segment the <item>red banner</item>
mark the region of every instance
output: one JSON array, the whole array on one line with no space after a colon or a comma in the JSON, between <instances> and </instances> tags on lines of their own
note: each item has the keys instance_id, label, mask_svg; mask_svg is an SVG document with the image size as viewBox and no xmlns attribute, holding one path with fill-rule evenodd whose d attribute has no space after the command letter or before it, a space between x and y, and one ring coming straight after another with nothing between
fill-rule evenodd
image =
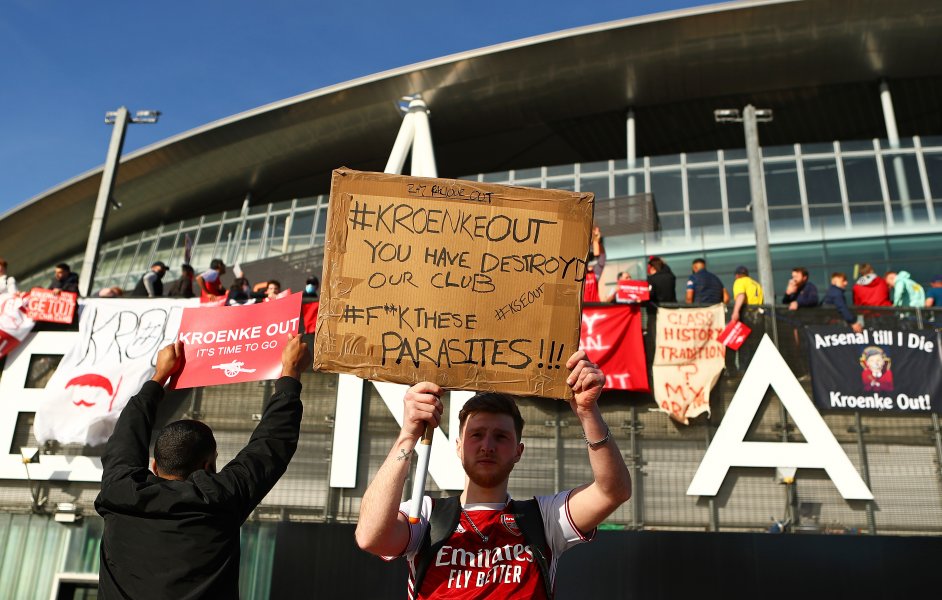
<instances>
[{"instance_id":1,"label":"red banner","mask_svg":"<svg viewBox=\"0 0 942 600\"><path fill-rule=\"evenodd\" d=\"M598 364L606 376L605 389L640 391L649 391L649 387L641 329L641 319L639 306L611 305L610 306L588 307L583 308L580 348L585 350L590 360Z\"/></svg>"},{"instance_id":2,"label":"red banner","mask_svg":"<svg viewBox=\"0 0 942 600\"><path fill-rule=\"evenodd\" d=\"M738 350L751 332L751 329L740 321L733 323L729 323L725 329L717 335L718 341L733 350Z\"/></svg>"},{"instance_id":3,"label":"red banner","mask_svg":"<svg viewBox=\"0 0 942 600\"><path fill-rule=\"evenodd\" d=\"M39 321L66 324L72 323L76 308L77 294L73 292L63 291L57 294L52 290L37 287L30 290L28 297L28 313L30 318L35 321Z\"/></svg>"},{"instance_id":4,"label":"red banner","mask_svg":"<svg viewBox=\"0 0 942 600\"><path fill-rule=\"evenodd\" d=\"M650 299L650 294L649 285L646 281L632 280L619 280L617 286L615 301L622 303L637 303L646 301Z\"/></svg>"},{"instance_id":5,"label":"red banner","mask_svg":"<svg viewBox=\"0 0 942 600\"><path fill-rule=\"evenodd\" d=\"M240 307L215 307L184 310L178 338L183 343L185 361L183 369L174 384L176 389L274 379L281 374L281 352L289 334L297 334L300 317L301 292L282 299Z\"/></svg>"}]
</instances>

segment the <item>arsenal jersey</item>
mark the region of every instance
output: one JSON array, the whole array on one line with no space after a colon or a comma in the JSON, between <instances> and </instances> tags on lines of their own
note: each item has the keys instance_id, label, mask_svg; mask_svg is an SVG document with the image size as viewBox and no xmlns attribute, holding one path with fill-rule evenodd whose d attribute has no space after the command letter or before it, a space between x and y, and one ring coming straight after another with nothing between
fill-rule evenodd
<instances>
[{"instance_id":1,"label":"arsenal jersey","mask_svg":"<svg viewBox=\"0 0 942 600\"><path fill-rule=\"evenodd\" d=\"M546 599L545 589L530 547L516 523L513 514L506 511L506 503L465 505L455 531L433 558L419 590L414 590L415 558L427 529L433 501L425 496L419 523L410 526L410 541L404 553L409 563L408 598L412 599L476 599L481 598L510 599ZM574 526L568 510L569 489L555 496L536 496L542 516L548 548L549 575L552 580L555 576L558 558L564 551L591 538L595 531L585 535ZM408 513L408 502L399 507L403 514Z\"/></svg>"}]
</instances>

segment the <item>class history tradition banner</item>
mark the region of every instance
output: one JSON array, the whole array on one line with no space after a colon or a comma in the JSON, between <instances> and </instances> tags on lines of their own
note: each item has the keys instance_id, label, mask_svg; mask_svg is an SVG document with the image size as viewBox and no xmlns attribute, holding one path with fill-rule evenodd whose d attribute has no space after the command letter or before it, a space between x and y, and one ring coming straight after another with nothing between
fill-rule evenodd
<instances>
[{"instance_id":1,"label":"class history tradition banner","mask_svg":"<svg viewBox=\"0 0 942 600\"><path fill-rule=\"evenodd\" d=\"M570 398L566 360L579 349L582 299L594 205L594 194L507 186L459 180L422 178L338 169L333 172L325 247L324 271L314 346L314 369L352 374L363 378L405 384L428 380L448 389L491 390L521 395Z\"/></svg>"},{"instance_id":2,"label":"class history tradition banner","mask_svg":"<svg viewBox=\"0 0 942 600\"><path fill-rule=\"evenodd\" d=\"M942 412L942 359L939 333L934 330L905 331L889 329L867 329L855 334L842 326L827 327L810 327L806 329L812 387L814 400L819 409L879 412L914 413Z\"/></svg>"}]
</instances>

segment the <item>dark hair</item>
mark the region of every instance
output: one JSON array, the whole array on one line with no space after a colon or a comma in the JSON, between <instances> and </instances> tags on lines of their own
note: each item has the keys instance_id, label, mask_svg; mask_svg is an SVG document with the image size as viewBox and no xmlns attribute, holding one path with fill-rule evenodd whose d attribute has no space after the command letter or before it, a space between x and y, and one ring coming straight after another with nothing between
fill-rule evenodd
<instances>
[{"instance_id":1,"label":"dark hair","mask_svg":"<svg viewBox=\"0 0 942 600\"><path fill-rule=\"evenodd\" d=\"M181 266L181 271L186 272L193 273L194 271L193 267L187 263L183 263Z\"/></svg>"},{"instance_id":2,"label":"dark hair","mask_svg":"<svg viewBox=\"0 0 942 600\"><path fill-rule=\"evenodd\" d=\"M874 269L870 263L861 263L859 266L859 273L862 275L866 275L874 273Z\"/></svg>"},{"instance_id":3,"label":"dark hair","mask_svg":"<svg viewBox=\"0 0 942 600\"><path fill-rule=\"evenodd\" d=\"M809 274L807 269L804 267L793 267L791 272L799 272L803 277L808 278Z\"/></svg>"},{"instance_id":4,"label":"dark hair","mask_svg":"<svg viewBox=\"0 0 942 600\"><path fill-rule=\"evenodd\" d=\"M192 473L203 468L206 462L213 459L216 451L216 441L210 427L200 421L192 420L180 420L171 423L162 428L158 434L154 450L154 456L158 469L163 473L176 477L186 478Z\"/></svg>"},{"instance_id":5,"label":"dark hair","mask_svg":"<svg viewBox=\"0 0 942 600\"><path fill-rule=\"evenodd\" d=\"M319 280L316 276L312 276L306 280L306 284L311 284L319 286Z\"/></svg>"},{"instance_id":6,"label":"dark hair","mask_svg":"<svg viewBox=\"0 0 942 600\"><path fill-rule=\"evenodd\" d=\"M71 272L71 270L69 264L65 263L60 263L56 265L55 266L56 269L61 269L65 271Z\"/></svg>"},{"instance_id":7,"label":"dark hair","mask_svg":"<svg viewBox=\"0 0 942 600\"><path fill-rule=\"evenodd\" d=\"M6 260L1 258L0 259L0 267L5 268L3 269L7 268L8 264Z\"/></svg>"},{"instance_id":8,"label":"dark hair","mask_svg":"<svg viewBox=\"0 0 942 600\"><path fill-rule=\"evenodd\" d=\"M212 260L210 264L210 269L218 270L219 269L224 267L224 262L220 259L217 258Z\"/></svg>"},{"instance_id":9,"label":"dark hair","mask_svg":"<svg viewBox=\"0 0 942 600\"><path fill-rule=\"evenodd\" d=\"M505 414L512 417L518 443L522 438L522 433L524 421L513 398L505 394L494 392L479 392L466 402L459 413L459 435L463 430L468 417L476 413Z\"/></svg>"},{"instance_id":10,"label":"dark hair","mask_svg":"<svg viewBox=\"0 0 942 600\"><path fill-rule=\"evenodd\" d=\"M242 291L243 286L248 285L248 280L243 277L241 278L235 278L232 285L230 287L231 291L232 290Z\"/></svg>"},{"instance_id":11,"label":"dark hair","mask_svg":"<svg viewBox=\"0 0 942 600\"><path fill-rule=\"evenodd\" d=\"M692 264L702 263L705 267L706 264L706 261L702 258L697 258L692 261Z\"/></svg>"},{"instance_id":12,"label":"dark hair","mask_svg":"<svg viewBox=\"0 0 942 600\"><path fill-rule=\"evenodd\" d=\"M665 265L663 259L658 256L652 256L648 261L648 265L653 268L657 271L661 271Z\"/></svg>"},{"instance_id":13,"label":"dark hair","mask_svg":"<svg viewBox=\"0 0 942 600\"><path fill-rule=\"evenodd\" d=\"M840 278L846 280L847 278L846 274L842 272L833 272L831 275L831 279L838 278Z\"/></svg>"},{"instance_id":14,"label":"dark hair","mask_svg":"<svg viewBox=\"0 0 942 600\"><path fill-rule=\"evenodd\" d=\"M282 288L281 284L278 280L272 279L267 281L267 285L275 285L280 289Z\"/></svg>"}]
</instances>

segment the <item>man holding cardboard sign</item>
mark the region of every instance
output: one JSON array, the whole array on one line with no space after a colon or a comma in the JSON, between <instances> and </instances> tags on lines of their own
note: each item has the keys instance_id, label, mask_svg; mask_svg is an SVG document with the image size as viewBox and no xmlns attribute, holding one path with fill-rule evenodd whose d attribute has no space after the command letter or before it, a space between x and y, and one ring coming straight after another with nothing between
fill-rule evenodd
<instances>
[{"instance_id":1,"label":"man holding cardboard sign","mask_svg":"<svg viewBox=\"0 0 942 600\"><path fill-rule=\"evenodd\" d=\"M595 481L571 490L522 502L511 500L507 492L509 475L523 454L522 432L523 420L511 396L487 391L470 398L460 413L457 452L466 473L466 486L459 499L423 499L420 520L412 524L407 516L407 505L398 503L409 469L412 453L427 425L438 426L442 416L441 388L432 382L419 382L405 394L403 426L395 444L363 496L356 536L361 548L384 557L406 556L410 563L409 598L551 598L558 557L562 552L593 537L595 528L631 495L631 480L623 459L597 404L605 379L604 374L579 350L565 363L570 372L566 381L573 393L570 406L582 425Z\"/></svg>"}]
</instances>

